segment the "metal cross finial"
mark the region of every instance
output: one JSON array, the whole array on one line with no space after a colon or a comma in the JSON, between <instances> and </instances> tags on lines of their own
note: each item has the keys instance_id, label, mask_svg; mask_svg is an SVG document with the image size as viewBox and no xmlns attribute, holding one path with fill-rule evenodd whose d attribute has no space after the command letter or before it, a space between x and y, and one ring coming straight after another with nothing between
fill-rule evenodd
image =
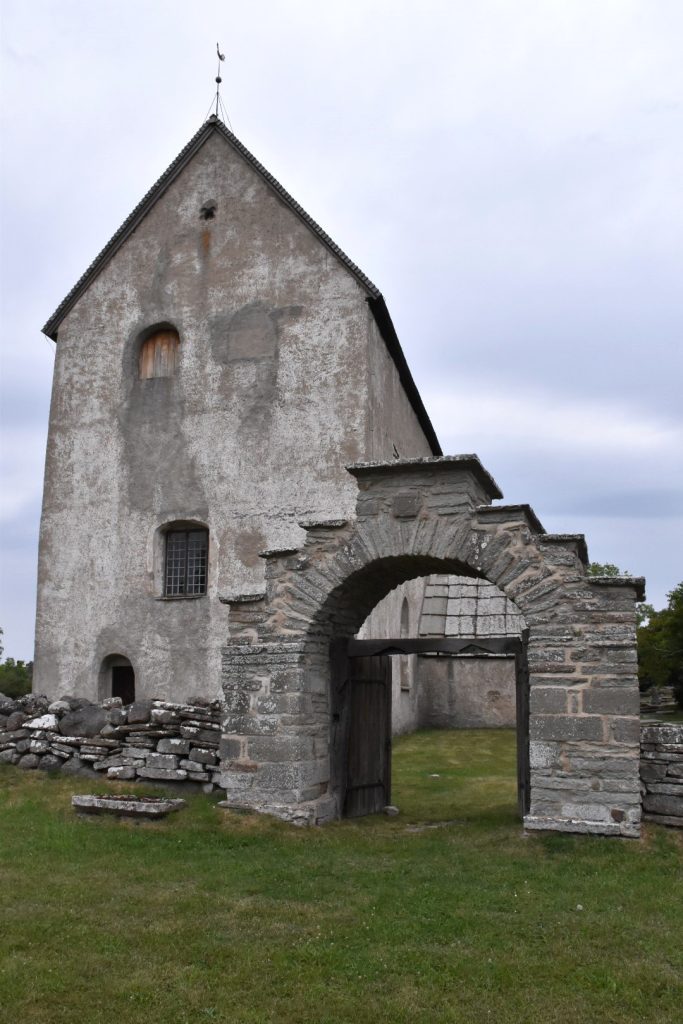
<instances>
[{"instance_id":1,"label":"metal cross finial","mask_svg":"<svg viewBox=\"0 0 683 1024\"><path fill-rule=\"evenodd\" d=\"M217 74L215 79L217 87L216 89L215 112L216 119L218 117L219 109L219 105L222 105L220 99L220 87L222 80L220 72L221 68L221 62L225 60L225 55L221 53L219 43L217 43L216 46L218 61L217 70Z\"/></svg>"}]
</instances>

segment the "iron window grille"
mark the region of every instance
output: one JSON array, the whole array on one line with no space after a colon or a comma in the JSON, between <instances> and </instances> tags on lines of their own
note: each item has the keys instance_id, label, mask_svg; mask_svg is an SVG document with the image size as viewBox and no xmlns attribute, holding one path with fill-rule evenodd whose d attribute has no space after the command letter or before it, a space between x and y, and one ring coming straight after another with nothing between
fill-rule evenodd
<instances>
[{"instance_id":1,"label":"iron window grille","mask_svg":"<svg viewBox=\"0 0 683 1024\"><path fill-rule=\"evenodd\" d=\"M194 597L206 594L207 584L208 549L208 531L201 529L169 531L166 536L166 545L164 587L164 596L173 598Z\"/></svg>"}]
</instances>

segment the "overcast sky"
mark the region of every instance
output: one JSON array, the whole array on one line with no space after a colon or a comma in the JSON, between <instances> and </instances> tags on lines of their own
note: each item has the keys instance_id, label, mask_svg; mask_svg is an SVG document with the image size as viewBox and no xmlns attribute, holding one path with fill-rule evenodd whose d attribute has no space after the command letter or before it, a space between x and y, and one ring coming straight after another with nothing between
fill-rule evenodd
<instances>
[{"instance_id":1,"label":"overcast sky","mask_svg":"<svg viewBox=\"0 0 683 1024\"><path fill-rule=\"evenodd\" d=\"M38 522L54 346L39 333L44 322L134 206L208 116L214 84L216 40L226 54L223 93L234 132L382 290L445 453L477 452L510 502L529 502L550 532L585 532L591 557L648 577L648 598L659 608L683 575L683 198L683 3L679 0L326 0L252 0L247 4L178 0L2 0L2 607L6 656L32 658Z\"/></svg>"}]
</instances>

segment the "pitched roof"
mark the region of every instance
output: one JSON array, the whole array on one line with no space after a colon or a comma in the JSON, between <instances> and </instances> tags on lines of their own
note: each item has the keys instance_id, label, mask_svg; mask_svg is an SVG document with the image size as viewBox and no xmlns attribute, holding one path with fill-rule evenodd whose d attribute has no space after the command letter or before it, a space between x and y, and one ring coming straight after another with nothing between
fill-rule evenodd
<instances>
[{"instance_id":1,"label":"pitched roof","mask_svg":"<svg viewBox=\"0 0 683 1024\"><path fill-rule=\"evenodd\" d=\"M247 162L309 228L326 248L330 250L356 279L368 294L367 300L380 332L397 367L400 379L423 431L435 455L442 455L438 440L409 369L383 296L376 286L234 135L217 117L213 116L207 120L138 204L62 301L41 330L56 342L59 327L63 319L113 256L133 232L156 202L164 193L206 141L214 133L220 134Z\"/></svg>"},{"instance_id":2,"label":"pitched roof","mask_svg":"<svg viewBox=\"0 0 683 1024\"><path fill-rule=\"evenodd\" d=\"M518 636L526 626L525 620L518 608L501 590L489 581L468 577L436 575L427 578L424 594L419 629L419 636L475 637Z\"/></svg>"}]
</instances>

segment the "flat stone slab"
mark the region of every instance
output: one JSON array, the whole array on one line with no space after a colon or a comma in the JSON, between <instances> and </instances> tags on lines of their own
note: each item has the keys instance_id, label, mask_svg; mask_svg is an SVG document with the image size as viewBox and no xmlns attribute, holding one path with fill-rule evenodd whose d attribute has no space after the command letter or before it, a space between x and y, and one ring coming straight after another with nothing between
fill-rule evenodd
<instances>
[{"instance_id":1,"label":"flat stone slab","mask_svg":"<svg viewBox=\"0 0 683 1024\"><path fill-rule=\"evenodd\" d=\"M71 804L78 813L93 814L107 814L119 816L148 819L159 819L186 806L186 802L182 799L172 799L152 797L140 797L132 795L107 795L103 796L89 795L73 795Z\"/></svg>"}]
</instances>

